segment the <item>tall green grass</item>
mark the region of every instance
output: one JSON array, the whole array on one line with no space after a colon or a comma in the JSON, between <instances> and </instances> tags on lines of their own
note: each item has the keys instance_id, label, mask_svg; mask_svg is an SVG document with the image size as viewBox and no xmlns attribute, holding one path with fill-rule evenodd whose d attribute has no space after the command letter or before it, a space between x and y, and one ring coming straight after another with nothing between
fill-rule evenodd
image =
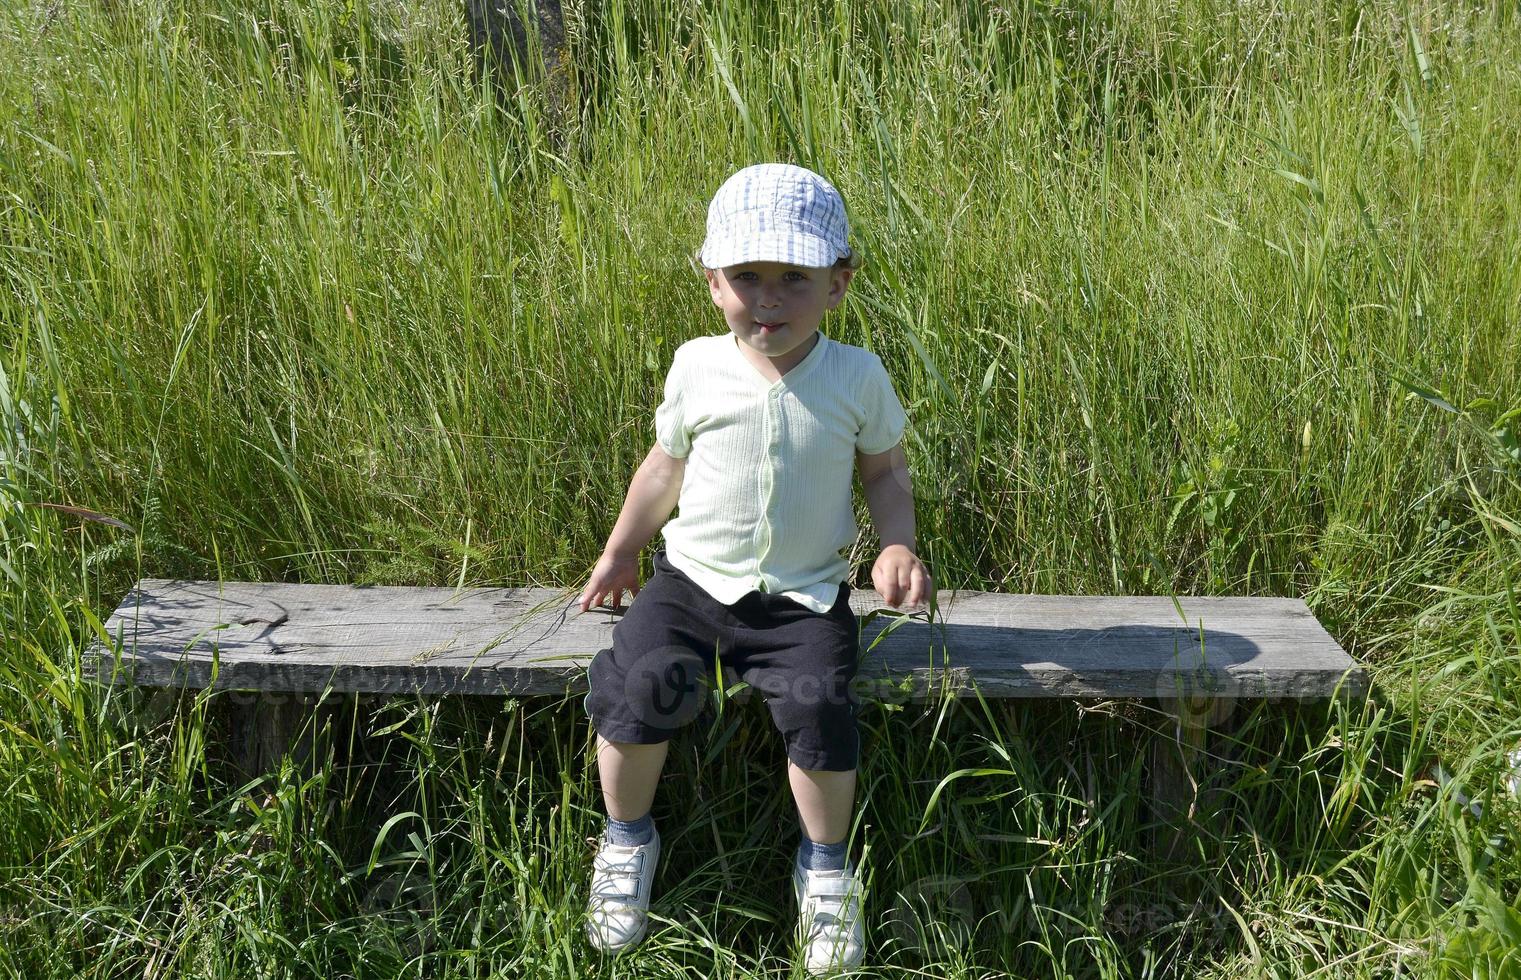
<instances>
[{"instance_id":1,"label":"tall green grass","mask_svg":"<svg viewBox=\"0 0 1521 980\"><path fill-rule=\"evenodd\" d=\"M846 2L736 5L609 0L570 19L578 116L562 131L541 110L534 73L497 89L475 80L454 5L127 0L71 5L41 1L0 11L0 575L0 969L19 976L538 976L786 973L796 827L779 740L755 705L721 704L673 748L655 810L666 842L653 934L626 969L588 954L580 933L590 846L603 814L578 699L367 699L342 715L364 768L272 773L261 791L228 780L225 693L188 692L135 715L80 679L79 652L139 576L475 586L583 584L641 455L672 349L721 325L690 262L713 189L740 165L785 159L821 170L843 190L867 265L824 331L881 354L908 409L921 552L941 586L1026 593L1301 595L1379 685L1367 705L1237 705L1186 861L1164 862L1149 851L1138 746L1162 722L1136 703L881 703L869 710L854 851L869 868L872 974L1066 976L1502 976L1521 968L1520 876L1507 754L1521 748L1521 386L1521 33L1514 4ZM863 499L856 568L876 557Z\"/></svg>"}]
</instances>

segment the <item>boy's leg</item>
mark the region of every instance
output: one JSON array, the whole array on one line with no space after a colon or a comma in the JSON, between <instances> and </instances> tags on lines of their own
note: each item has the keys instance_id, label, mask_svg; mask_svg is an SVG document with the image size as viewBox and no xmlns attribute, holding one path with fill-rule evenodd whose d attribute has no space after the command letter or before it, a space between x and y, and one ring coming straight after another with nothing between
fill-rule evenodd
<instances>
[{"instance_id":1,"label":"boy's leg","mask_svg":"<svg viewBox=\"0 0 1521 980\"><path fill-rule=\"evenodd\" d=\"M804 835L814 844L831 845L843 842L849 831L853 809L859 749L855 699L851 687L859 656L859 623L849 604L850 587L842 582L835 603L827 615L814 614L788 599L752 594L735 607L737 656L742 677L766 696L768 707L787 744L788 776Z\"/></svg>"},{"instance_id":2,"label":"boy's leg","mask_svg":"<svg viewBox=\"0 0 1521 980\"><path fill-rule=\"evenodd\" d=\"M789 781L798 810L803 831L809 840L819 844L833 844L843 841L848 834L853 808L857 770L837 771L803 769L789 760L788 765Z\"/></svg>"},{"instance_id":3,"label":"boy's leg","mask_svg":"<svg viewBox=\"0 0 1521 980\"><path fill-rule=\"evenodd\" d=\"M608 815L615 820L634 821L649 813L666 756L669 743L639 744L608 741L599 734L596 738L596 751L604 801Z\"/></svg>"},{"instance_id":4,"label":"boy's leg","mask_svg":"<svg viewBox=\"0 0 1521 980\"><path fill-rule=\"evenodd\" d=\"M766 696L769 711L787 746L788 778L798 810L802 833L794 860L792 881L799 912L799 932L808 972L815 975L831 967L859 965L864 947L860 886L846 854L860 750L856 700L851 687L859 656L859 623L849 604L850 586L842 582L834 604L825 616L783 597L752 593L732 608L735 642L731 657L744 680Z\"/></svg>"},{"instance_id":5,"label":"boy's leg","mask_svg":"<svg viewBox=\"0 0 1521 980\"><path fill-rule=\"evenodd\" d=\"M660 549L654 556L655 573L613 629L612 646L599 651L588 666L588 690L582 704L595 729L595 748L606 810L612 820L635 821L649 814L671 737L692 722L705 702L709 683L707 662L698 651L716 649L722 628L713 617L722 615L724 608L670 564Z\"/></svg>"},{"instance_id":6,"label":"boy's leg","mask_svg":"<svg viewBox=\"0 0 1521 980\"><path fill-rule=\"evenodd\" d=\"M585 929L590 945L605 952L620 953L640 943L650 928L648 911L662 844L650 812L658 776L666 753L667 742L644 744L610 742L598 733L596 743L598 767L602 777L604 800L609 816L598 853L593 860Z\"/></svg>"},{"instance_id":7,"label":"boy's leg","mask_svg":"<svg viewBox=\"0 0 1521 980\"><path fill-rule=\"evenodd\" d=\"M786 773L805 838L816 845L839 845L850 831L850 820L855 803L856 763L859 753L855 698L850 689L858 661L861 626L850 608L850 587L842 582L834 605L824 616L779 597L761 597L755 593L735 606L736 638L743 646L738 658L743 678L767 697L767 706L788 747Z\"/></svg>"}]
</instances>

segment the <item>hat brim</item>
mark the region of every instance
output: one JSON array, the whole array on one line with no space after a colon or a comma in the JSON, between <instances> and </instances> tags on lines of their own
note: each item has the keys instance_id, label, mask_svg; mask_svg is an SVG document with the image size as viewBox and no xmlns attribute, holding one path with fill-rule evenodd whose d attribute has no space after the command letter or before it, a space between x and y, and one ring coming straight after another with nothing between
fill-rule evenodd
<instances>
[{"instance_id":1,"label":"hat brim","mask_svg":"<svg viewBox=\"0 0 1521 980\"><path fill-rule=\"evenodd\" d=\"M732 238L707 239L701 250L699 259L705 268L715 269L751 262L771 261L815 268L831 267L841 257L826 239L806 233L793 231L779 231L739 235Z\"/></svg>"}]
</instances>

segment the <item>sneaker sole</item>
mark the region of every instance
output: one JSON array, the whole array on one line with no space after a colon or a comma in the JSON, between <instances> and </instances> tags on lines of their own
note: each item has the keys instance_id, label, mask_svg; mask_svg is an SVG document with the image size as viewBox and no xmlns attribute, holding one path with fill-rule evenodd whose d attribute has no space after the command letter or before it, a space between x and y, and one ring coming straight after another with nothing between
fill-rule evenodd
<instances>
[{"instance_id":1,"label":"sneaker sole","mask_svg":"<svg viewBox=\"0 0 1521 980\"><path fill-rule=\"evenodd\" d=\"M604 945L594 938L588 929L587 936L589 943L593 948L606 953L617 954L628 950L641 943L648 934L648 922L646 921L641 926L636 934L630 940L618 945Z\"/></svg>"}]
</instances>

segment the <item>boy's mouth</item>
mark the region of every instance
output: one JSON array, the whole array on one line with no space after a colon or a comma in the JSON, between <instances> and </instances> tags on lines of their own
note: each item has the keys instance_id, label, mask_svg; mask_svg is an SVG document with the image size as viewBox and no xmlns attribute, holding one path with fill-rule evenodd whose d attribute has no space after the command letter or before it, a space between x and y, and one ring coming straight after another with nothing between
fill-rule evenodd
<instances>
[{"instance_id":1,"label":"boy's mouth","mask_svg":"<svg viewBox=\"0 0 1521 980\"><path fill-rule=\"evenodd\" d=\"M777 330L786 325L783 323L769 323L758 321L756 321L757 326L761 328L763 331L770 332Z\"/></svg>"}]
</instances>

